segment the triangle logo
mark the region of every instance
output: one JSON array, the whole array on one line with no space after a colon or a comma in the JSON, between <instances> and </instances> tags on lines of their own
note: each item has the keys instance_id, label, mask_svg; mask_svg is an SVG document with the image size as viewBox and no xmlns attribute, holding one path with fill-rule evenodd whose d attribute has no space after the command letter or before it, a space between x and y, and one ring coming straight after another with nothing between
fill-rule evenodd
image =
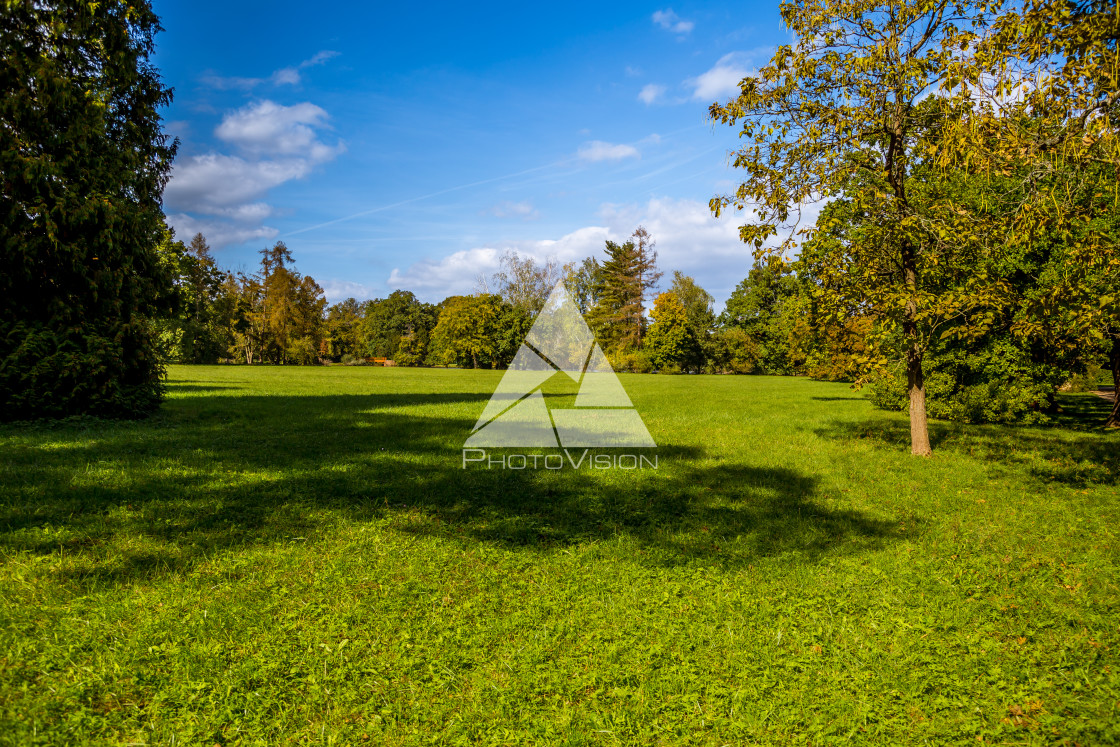
<instances>
[{"instance_id":1,"label":"triangle logo","mask_svg":"<svg viewBox=\"0 0 1120 747\"><path fill-rule=\"evenodd\" d=\"M561 281L555 287L478 420L464 447L655 447L655 443L594 336ZM579 386L574 408L549 408L540 386L559 373L569 377Z\"/></svg>"}]
</instances>

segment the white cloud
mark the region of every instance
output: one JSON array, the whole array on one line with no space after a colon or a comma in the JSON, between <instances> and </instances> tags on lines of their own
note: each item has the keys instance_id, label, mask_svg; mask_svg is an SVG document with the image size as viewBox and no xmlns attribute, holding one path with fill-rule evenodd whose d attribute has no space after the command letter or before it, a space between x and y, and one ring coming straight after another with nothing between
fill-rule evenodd
<instances>
[{"instance_id":1,"label":"white cloud","mask_svg":"<svg viewBox=\"0 0 1120 747\"><path fill-rule=\"evenodd\" d=\"M668 277L675 268L692 275L720 299L725 298L750 268L751 254L738 238L738 222L733 216L715 220L706 204L697 201L654 198L644 204L602 205L599 214L601 224L577 229L556 239L505 241L454 253L441 259L426 259L404 270L394 269L389 281L389 286L408 288L434 302L452 293L472 293L479 275L488 276L497 270L500 254L507 250L541 261L553 258L561 262L577 262L588 256L602 257L606 240L624 242L637 226L644 225L656 240L660 266Z\"/></svg>"},{"instance_id":2,"label":"white cloud","mask_svg":"<svg viewBox=\"0 0 1120 747\"><path fill-rule=\"evenodd\" d=\"M308 102L285 106L264 99L226 115L215 131L217 137L236 146L249 153L263 155L295 155L315 161L324 161L334 156L340 146L329 146L319 140L314 128L324 128L329 115L321 108Z\"/></svg>"},{"instance_id":3,"label":"white cloud","mask_svg":"<svg viewBox=\"0 0 1120 747\"><path fill-rule=\"evenodd\" d=\"M692 99L709 101L738 94L740 81L751 74L745 64L743 53L733 52L721 57L713 67L701 75L685 82L694 88Z\"/></svg>"},{"instance_id":4,"label":"white cloud","mask_svg":"<svg viewBox=\"0 0 1120 747\"><path fill-rule=\"evenodd\" d=\"M503 201L493 206L488 212L492 215L499 218L520 218L524 220L534 220L540 217L538 212L529 201L514 202L508 201Z\"/></svg>"},{"instance_id":5,"label":"white cloud","mask_svg":"<svg viewBox=\"0 0 1120 747\"><path fill-rule=\"evenodd\" d=\"M459 251L438 260L425 259L415 263L403 271L398 268L393 269L388 280L388 287L411 290L419 296L430 300L439 301L450 295L473 293L478 276L489 276L498 269L500 255L499 250L485 247Z\"/></svg>"},{"instance_id":6,"label":"white cloud","mask_svg":"<svg viewBox=\"0 0 1120 747\"><path fill-rule=\"evenodd\" d=\"M588 162L615 161L633 157L640 158L640 153L634 146L623 144L613 144L597 140L586 143L580 147L577 154L580 159Z\"/></svg>"},{"instance_id":7,"label":"white cloud","mask_svg":"<svg viewBox=\"0 0 1120 747\"><path fill-rule=\"evenodd\" d=\"M348 280L331 279L320 283L327 301L333 304L351 297L360 301L372 298L372 291L368 286Z\"/></svg>"},{"instance_id":8,"label":"white cloud","mask_svg":"<svg viewBox=\"0 0 1120 747\"><path fill-rule=\"evenodd\" d=\"M653 13L652 18L653 22L664 29L683 34L687 33L693 30L695 24L691 21L682 20L670 7L664 10L659 10Z\"/></svg>"},{"instance_id":9,"label":"white cloud","mask_svg":"<svg viewBox=\"0 0 1120 747\"><path fill-rule=\"evenodd\" d=\"M651 83L643 87L637 97L646 104L649 105L653 103L666 92L666 87L661 85Z\"/></svg>"},{"instance_id":10,"label":"white cloud","mask_svg":"<svg viewBox=\"0 0 1120 747\"><path fill-rule=\"evenodd\" d=\"M693 277L722 303L748 272L754 260L751 248L739 241L739 227L749 216L727 212L720 220L713 217L706 203L687 199L654 198L640 204L603 204L598 212L599 225L582 227L555 239L549 239L490 242L483 246L456 252L445 257L424 259L403 270L393 269L387 287L411 289L427 301L437 302L449 295L470 293L475 290L479 276L489 277L497 270L501 254L508 250L541 262L552 257L562 263L579 261L590 256L602 258L606 240L624 242L640 224L655 238L659 267L666 274L661 286L668 287L673 270L679 270ZM815 221L821 205L805 206L802 225L808 225Z\"/></svg>"},{"instance_id":11,"label":"white cloud","mask_svg":"<svg viewBox=\"0 0 1120 747\"><path fill-rule=\"evenodd\" d=\"M262 239L266 240L275 237L278 233L277 229L266 226L242 226L226 221L199 218L183 213L171 213L166 216L169 224L174 230L177 239L187 242L197 233L203 233L209 244L214 248Z\"/></svg>"},{"instance_id":12,"label":"white cloud","mask_svg":"<svg viewBox=\"0 0 1120 747\"><path fill-rule=\"evenodd\" d=\"M290 181L306 177L315 167L332 159L345 149L341 142L330 146L319 139L317 130L326 127L327 112L308 102L284 107L266 99L227 114L215 131L215 136L239 149L240 155L211 152L178 160L172 170L171 178L164 192L164 202L177 217L176 227L189 223L183 217L200 224L199 215L212 216L206 220L209 232L203 230L211 244L217 246L277 235L275 229L260 224L275 212L262 198L272 189Z\"/></svg>"},{"instance_id":13,"label":"white cloud","mask_svg":"<svg viewBox=\"0 0 1120 747\"><path fill-rule=\"evenodd\" d=\"M227 213L261 197L270 189L286 182L307 176L313 165L304 159L266 160L247 160L237 156L210 153L191 157L177 162L173 168L170 181L164 192L164 201L173 208L218 215Z\"/></svg>"},{"instance_id":14,"label":"white cloud","mask_svg":"<svg viewBox=\"0 0 1120 747\"><path fill-rule=\"evenodd\" d=\"M274 86L291 85L297 85L302 81L301 71L307 68L324 64L328 60L340 54L330 50L325 50L319 52L295 66L291 66L278 69L266 78L238 77L232 77L209 75L203 77L202 82L207 85L220 90L239 89L248 91L260 85L267 83Z\"/></svg>"}]
</instances>

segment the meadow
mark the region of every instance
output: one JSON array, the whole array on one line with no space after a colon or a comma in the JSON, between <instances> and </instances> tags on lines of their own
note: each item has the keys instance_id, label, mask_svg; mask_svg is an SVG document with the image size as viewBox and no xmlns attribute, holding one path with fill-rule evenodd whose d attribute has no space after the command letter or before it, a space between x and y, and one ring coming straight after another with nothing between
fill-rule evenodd
<instances>
[{"instance_id":1,"label":"meadow","mask_svg":"<svg viewBox=\"0 0 1120 747\"><path fill-rule=\"evenodd\" d=\"M1066 395L1059 423L1042 428L931 424L935 458L911 458L905 415L878 411L848 385L771 377L622 375L623 382L659 447L657 470L463 470L459 449L502 374L493 371L181 366L169 369L169 400L146 422L75 421L0 425L0 744L37 744L1110 744L1120 743L1120 434L1099 430L1108 403L1092 395ZM548 394L560 403L573 394L559 383Z\"/></svg>"}]
</instances>

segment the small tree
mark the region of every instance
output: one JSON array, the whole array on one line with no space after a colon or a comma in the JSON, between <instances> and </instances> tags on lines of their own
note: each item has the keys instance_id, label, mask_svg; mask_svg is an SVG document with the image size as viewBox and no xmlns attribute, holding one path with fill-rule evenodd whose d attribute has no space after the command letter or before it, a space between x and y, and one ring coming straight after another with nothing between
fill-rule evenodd
<instances>
[{"instance_id":1,"label":"small tree","mask_svg":"<svg viewBox=\"0 0 1120 747\"><path fill-rule=\"evenodd\" d=\"M655 322L650 328L646 343L651 358L656 366L663 370L688 370L697 371L703 363L699 343L694 334L685 308L676 295L670 292L665 292L657 296L651 315Z\"/></svg>"}]
</instances>

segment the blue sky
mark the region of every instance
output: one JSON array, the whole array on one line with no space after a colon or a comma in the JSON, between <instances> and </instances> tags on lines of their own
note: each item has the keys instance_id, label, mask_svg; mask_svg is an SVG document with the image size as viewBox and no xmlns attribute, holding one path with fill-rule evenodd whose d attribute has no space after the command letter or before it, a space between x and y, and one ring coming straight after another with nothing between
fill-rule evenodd
<instances>
[{"instance_id":1,"label":"blue sky","mask_svg":"<svg viewBox=\"0 0 1120 747\"><path fill-rule=\"evenodd\" d=\"M722 302L750 267L750 251L737 240L737 217L717 221L707 212L708 199L736 184L726 154L737 144L734 130L707 122L707 105L731 96L738 79L766 61L773 47L787 40L775 4L449 4L362 4L342 9L330 4L155 0L165 31L158 38L157 64L176 97L164 118L181 145L164 203L170 222L184 241L201 229L222 265L236 269L254 269L260 249L282 239L292 251L300 270L315 277L331 299L382 297L400 286L431 302L475 288L478 275L492 273L503 250L566 262L601 252L605 239L622 240L641 223L654 235L666 279L676 268L692 275Z\"/></svg>"}]
</instances>

